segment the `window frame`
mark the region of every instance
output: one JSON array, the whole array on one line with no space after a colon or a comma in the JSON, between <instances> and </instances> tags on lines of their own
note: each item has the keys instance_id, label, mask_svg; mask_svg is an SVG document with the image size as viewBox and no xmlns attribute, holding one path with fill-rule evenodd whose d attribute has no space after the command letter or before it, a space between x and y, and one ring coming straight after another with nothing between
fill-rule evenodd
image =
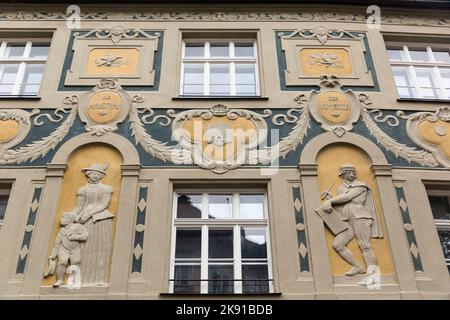
<instances>
[{"instance_id":1,"label":"window frame","mask_svg":"<svg viewBox=\"0 0 450 320\"><path fill-rule=\"evenodd\" d=\"M413 43L409 42L405 44L400 44L397 42L387 42L386 47L388 58L392 73L394 73L394 67L406 67L407 78L410 83L410 87L401 87L404 88L409 88L413 91L413 96L405 97L401 97L398 91L399 87L394 79L399 97L402 99L416 99L433 100L437 99L442 100L450 100L450 87L446 88L439 71L444 69L450 71L450 62L447 63L443 62L437 62L433 54L433 51L446 51L450 53L450 47L448 46L436 44ZM420 88L429 88L427 87L420 87L417 77L416 70L419 68L431 69L433 80L436 86L431 89L437 89L438 97L430 98L423 97L420 92ZM426 50L429 61L425 62L413 61L410 54L410 50L414 48L415 47ZM390 59L388 52L390 50L400 50L404 53L406 60L404 61L394 61ZM446 92L448 89L449 93Z\"/></svg>"},{"instance_id":2,"label":"window frame","mask_svg":"<svg viewBox=\"0 0 450 320\"><path fill-rule=\"evenodd\" d=\"M179 95L183 97L256 97L261 97L261 91L257 40L250 38L234 39L208 38L196 38L192 39L183 39L182 42ZM230 86L230 93L222 95L210 95L210 66L212 63L221 64L225 64L229 66ZM255 95L243 95L236 94L236 64L254 64L255 74ZM185 64L195 64L203 64L203 94L184 94L184 84ZM186 43L204 43L204 57L192 58L185 58L186 47ZM234 48L236 43L253 43L253 57L244 57L240 58L235 56ZM210 51L211 43L228 43L229 53L229 57L210 57Z\"/></svg>"},{"instance_id":3,"label":"window frame","mask_svg":"<svg viewBox=\"0 0 450 320\"><path fill-rule=\"evenodd\" d=\"M0 219L0 230L1 230L3 225L6 218L6 214L8 210L8 207L10 203L11 194L13 186L13 182L5 181L1 181L0 184L0 196L8 196L8 199L6 205L3 219Z\"/></svg>"},{"instance_id":4,"label":"window frame","mask_svg":"<svg viewBox=\"0 0 450 320\"><path fill-rule=\"evenodd\" d=\"M432 214L433 214L433 210L431 206L431 203L429 199L430 196L446 196L450 198L450 188L448 189L437 189L434 187L427 187L426 190L429 203ZM439 231L449 231L450 233L450 219L435 219L433 215L433 220L435 225L437 234L438 234L438 240L439 238ZM444 260L446 264L448 269L450 270L450 258L445 258L445 256L444 255ZM440 242L440 246L442 246Z\"/></svg>"},{"instance_id":5,"label":"window frame","mask_svg":"<svg viewBox=\"0 0 450 320\"><path fill-rule=\"evenodd\" d=\"M211 263L210 261L216 259L222 261L231 260L229 264L233 266L233 280L238 280L233 282L233 294L243 294L243 286L242 275L242 264L250 264L242 261L253 260L249 258L242 259L241 252L241 232L242 228L259 229L265 228L266 250L267 258L253 258L254 262L249 265L256 265L258 264L267 265L267 271L268 277L267 281L269 289L268 293L256 293L261 295L274 293L274 286L270 234L268 203L267 190L256 188L235 189L220 189L176 188L173 192L171 239L169 278L169 293L174 294L175 274L175 266L179 264L174 262L180 258L175 258L176 242L177 229L196 230L201 229L200 284L200 292L191 294L217 294L215 293L208 293L209 280L208 267ZM233 258L209 258L208 250L209 248L209 229L220 229L233 230ZM239 215L239 196L245 194L261 194L264 198L264 206L263 204L264 215L263 219L243 219L237 218ZM232 194L233 198L231 219L210 219L207 217L208 209L208 194ZM178 196L184 194L202 194L202 203L201 207L202 214L201 218L176 218L177 212ZM199 258L186 258L186 260L196 260ZM261 264L262 260L268 261ZM226 263L220 263L222 266Z\"/></svg>"},{"instance_id":6,"label":"window frame","mask_svg":"<svg viewBox=\"0 0 450 320\"><path fill-rule=\"evenodd\" d=\"M36 38L32 39L10 38L0 38L0 65L17 64L19 65L15 78L14 84L10 94L0 94L0 97L35 97L39 95L43 81L51 45L51 39L46 38L42 39ZM38 84L39 88L35 94L20 94L21 89L24 84L25 73L26 71L26 65L34 64L43 65L41 82ZM25 46L23 55L20 57L14 57L8 58L4 57L5 52L8 44L24 44ZM34 44L43 45L47 45L49 50L47 56L44 58L34 58L30 57L32 46ZM2 75L0 74L0 80Z\"/></svg>"}]
</instances>

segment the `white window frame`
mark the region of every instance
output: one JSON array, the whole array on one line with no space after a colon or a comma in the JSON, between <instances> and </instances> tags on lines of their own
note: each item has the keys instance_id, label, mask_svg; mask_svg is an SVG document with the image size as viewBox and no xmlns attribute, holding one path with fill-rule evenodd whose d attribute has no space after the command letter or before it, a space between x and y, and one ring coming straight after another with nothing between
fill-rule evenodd
<instances>
[{"instance_id":1,"label":"white window frame","mask_svg":"<svg viewBox=\"0 0 450 320\"><path fill-rule=\"evenodd\" d=\"M182 97L184 94L184 68L185 64L193 64L195 63L204 65L203 78L203 94L188 94L188 96L203 96L234 97L232 96L255 97L260 96L260 87L258 54L257 43L255 39L241 39L237 40L221 39L191 39L182 41L182 58L180 78L180 85L179 92ZM230 94L222 95L210 95L210 63L217 64L221 63L230 65ZM245 64L254 64L255 68L255 95L236 95L236 78L235 65L240 63ZM204 57L194 58L185 58L185 52L186 44L191 42L198 43L204 43ZM211 43L229 43L229 57L210 57L210 49ZM253 50L254 57L235 57L235 52L234 48L236 43L253 43Z\"/></svg>"},{"instance_id":2,"label":"white window frame","mask_svg":"<svg viewBox=\"0 0 450 320\"><path fill-rule=\"evenodd\" d=\"M450 233L450 218L449 220L445 219L434 219L434 223L436 227L437 231L449 231ZM446 196L450 198L450 189L441 189L427 188L427 195L430 196ZM445 259L447 266L450 266L450 259ZM431 210L431 206L431 202L430 205Z\"/></svg>"},{"instance_id":3,"label":"white window frame","mask_svg":"<svg viewBox=\"0 0 450 320\"><path fill-rule=\"evenodd\" d=\"M434 57L433 52L433 47L417 44L398 45L387 43L387 50L397 50L401 47L406 59L405 61L391 61L389 58L391 69L395 67L407 67L407 77L411 84L414 96L404 98L421 99L428 99L432 100L435 99L450 100L450 94L447 95L446 89L450 89L450 88L446 88L440 74L439 70L444 69L448 69L450 72L450 63L437 62ZM434 82L435 82L438 95L438 98L424 98L420 92L420 88L416 74L416 68L424 68L431 69ZM412 60L409 51L410 50L408 46L413 47L419 47L426 50L429 62L418 62ZM449 51L449 48L442 48L436 47L434 51L445 50Z\"/></svg>"},{"instance_id":4,"label":"white window frame","mask_svg":"<svg viewBox=\"0 0 450 320\"><path fill-rule=\"evenodd\" d=\"M208 241L209 233L209 228L218 229L222 228L227 229L233 229L233 258L217 259L221 261L230 259L234 267L234 280L242 280L242 276L241 237L240 232L242 228L265 228L265 232L267 253L267 259L255 259L254 265L258 265L257 261L267 260L269 294L274 292L270 236L268 207L267 200L267 192L263 189L212 189L207 191L196 189L176 189L173 194L172 223L171 250L170 254L169 287L169 292L174 293L175 258L176 240L176 232L177 228L184 229L201 229L202 234L201 239L201 263L200 294L208 294L208 285L209 281L204 281L208 276L208 265L210 260L208 252L209 245ZM260 194L264 196L264 215L263 219L238 219L240 206L238 202L239 196L245 194ZM233 198L233 202L232 206L233 210L231 219L208 219L208 194L232 194ZM195 218L176 218L177 210L178 196L184 194L201 194L202 198L202 215L201 219ZM234 281L234 294L242 294L242 281ZM185 258L188 260L196 260L197 258L191 259Z\"/></svg>"},{"instance_id":5,"label":"white window frame","mask_svg":"<svg viewBox=\"0 0 450 320\"><path fill-rule=\"evenodd\" d=\"M38 96L42 80L39 84L39 88L36 94L28 95L21 95L20 91L23 84L27 64L40 64L44 65L42 75L42 79L45 72L45 65L47 61L48 57L42 58L34 58L30 57L32 45L33 43L38 44L46 44L50 49L50 41L44 40L26 40L28 41L17 39L7 39L5 40L0 40L0 64L19 64L19 67L16 76L15 82L12 89L11 93L3 96ZM15 44L25 44L24 53L22 57L5 57L4 58L8 43ZM0 80L2 76L0 69Z\"/></svg>"}]
</instances>

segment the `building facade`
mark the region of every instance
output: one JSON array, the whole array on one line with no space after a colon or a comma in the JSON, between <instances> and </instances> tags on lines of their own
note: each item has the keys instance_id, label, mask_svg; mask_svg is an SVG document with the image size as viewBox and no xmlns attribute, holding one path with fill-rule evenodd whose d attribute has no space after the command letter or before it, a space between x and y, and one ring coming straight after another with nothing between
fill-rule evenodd
<instances>
[{"instance_id":1,"label":"building facade","mask_svg":"<svg viewBox=\"0 0 450 320\"><path fill-rule=\"evenodd\" d=\"M450 13L444 10L384 7L366 12L367 6L293 5L230 6L186 5L116 5L69 7L61 4L36 6L15 4L3 6L0 13L0 299L57 299L64 298L83 299L158 299L212 297L291 299L449 299L450 288Z\"/></svg>"}]
</instances>

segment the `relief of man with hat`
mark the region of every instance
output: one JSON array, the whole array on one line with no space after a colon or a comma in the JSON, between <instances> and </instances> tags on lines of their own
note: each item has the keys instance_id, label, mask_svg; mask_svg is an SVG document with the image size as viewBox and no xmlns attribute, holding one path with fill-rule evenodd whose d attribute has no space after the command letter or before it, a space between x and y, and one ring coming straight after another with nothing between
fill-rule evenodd
<instances>
[{"instance_id":1,"label":"relief of man with hat","mask_svg":"<svg viewBox=\"0 0 450 320\"><path fill-rule=\"evenodd\" d=\"M372 248L371 242L371 238L383 238L382 234L375 210L372 194L370 188L366 183L356 180L357 174L355 166L351 164L340 165L339 176L343 179L343 183L337 189L338 195L335 197L328 197L326 202L316 210L322 210L327 213L331 213L334 209L339 213L342 220L348 226L345 230L337 234L333 243L333 247L343 259L353 266L345 275L350 276L366 272L365 268L357 263L351 251L345 247L355 237L362 252L364 260L368 270L374 270L377 263L375 254Z\"/></svg>"}]
</instances>

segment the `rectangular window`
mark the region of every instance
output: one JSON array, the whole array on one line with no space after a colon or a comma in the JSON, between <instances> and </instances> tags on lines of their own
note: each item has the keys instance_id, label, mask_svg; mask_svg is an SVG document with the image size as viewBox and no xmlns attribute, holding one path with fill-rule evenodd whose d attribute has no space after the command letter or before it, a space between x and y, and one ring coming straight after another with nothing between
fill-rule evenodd
<instances>
[{"instance_id":1,"label":"rectangular window","mask_svg":"<svg viewBox=\"0 0 450 320\"><path fill-rule=\"evenodd\" d=\"M0 228L2 226L6 211L9 198L11 190L11 184L0 183Z\"/></svg>"},{"instance_id":2,"label":"rectangular window","mask_svg":"<svg viewBox=\"0 0 450 320\"><path fill-rule=\"evenodd\" d=\"M435 223L443 252L449 272L450 272L450 187L442 188L427 188L428 197L432 211Z\"/></svg>"},{"instance_id":3,"label":"rectangular window","mask_svg":"<svg viewBox=\"0 0 450 320\"><path fill-rule=\"evenodd\" d=\"M259 95L259 89L257 69L257 55L256 42L247 40L231 41L201 41L195 40L183 42L181 82L180 94L186 96L255 96Z\"/></svg>"},{"instance_id":4,"label":"rectangular window","mask_svg":"<svg viewBox=\"0 0 450 320\"><path fill-rule=\"evenodd\" d=\"M428 46L420 46L404 45L402 46L394 46L388 47L388 55L399 94L400 98L440 99L450 99L450 48L443 49L435 48Z\"/></svg>"},{"instance_id":5,"label":"rectangular window","mask_svg":"<svg viewBox=\"0 0 450 320\"><path fill-rule=\"evenodd\" d=\"M0 96L35 96L38 94L48 54L49 47L49 43L42 43L34 41L21 42L11 41L0 41Z\"/></svg>"},{"instance_id":6,"label":"rectangular window","mask_svg":"<svg viewBox=\"0 0 450 320\"><path fill-rule=\"evenodd\" d=\"M170 293L235 294L243 293L260 294L269 293L273 291L271 268L268 220L266 197L265 192L256 190L236 192L232 190L203 191L179 190L174 194L174 212L170 280ZM217 49L217 54L222 54L225 49Z\"/></svg>"}]
</instances>

